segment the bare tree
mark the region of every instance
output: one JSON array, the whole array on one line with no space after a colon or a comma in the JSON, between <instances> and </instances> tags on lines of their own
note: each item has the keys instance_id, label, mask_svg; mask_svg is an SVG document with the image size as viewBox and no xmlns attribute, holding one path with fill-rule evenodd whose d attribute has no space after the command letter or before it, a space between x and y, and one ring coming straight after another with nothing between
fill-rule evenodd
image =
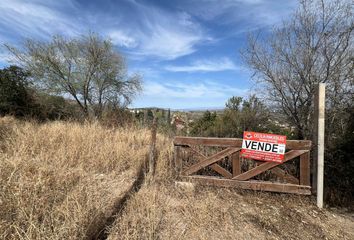
<instances>
[{"instance_id":1,"label":"bare tree","mask_svg":"<svg viewBox=\"0 0 354 240\"><path fill-rule=\"evenodd\" d=\"M275 28L268 36L264 37L259 33L250 35L248 41L248 45L242 52L242 56L249 67L254 70L254 78L262 84L266 91L268 99L280 109L297 129L299 138L308 138L312 135L311 118L314 92L316 84L321 82L327 84L328 107L332 110L330 114L330 121L339 121L340 115L339 110L353 103L354 67L353 32L354 28L353 7L349 1L302 0L299 7L290 20Z\"/></svg>"},{"instance_id":2,"label":"bare tree","mask_svg":"<svg viewBox=\"0 0 354 240\"><path fill-rule=\"evenodd\" d=\"M141 90L141 79L139 75L127 76L127 69L124 59L121 54L115 51L111 42L101 38L95 34L91 33L76 39L66 39L61 36L54 36L51 42L44 42L32 40L26 40L23 49L19 50L9 45L5 44L5 46L15 57L22 66L31 73L39 86L56 94L69 95L77 102L85 116L93 115L99 118L102 114L103 110L109 106L125 106L130 103L135 94Z\"/></svg>"}]
</instances>

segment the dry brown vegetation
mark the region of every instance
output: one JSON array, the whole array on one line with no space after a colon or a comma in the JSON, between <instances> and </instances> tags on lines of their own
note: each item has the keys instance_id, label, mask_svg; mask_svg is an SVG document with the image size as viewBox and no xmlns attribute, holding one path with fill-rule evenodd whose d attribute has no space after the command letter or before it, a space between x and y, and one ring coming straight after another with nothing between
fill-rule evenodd
<instances>
[{"instance_id":1,"label":"dry brown vegetation","mask_svg":"<svg viewBox=\"0 0 354 240\"><path fill-rule=\"evenodd\" d=\"M117 220L111 231L110 240L117 239L354 239L354 217L334 210L319 210L314 202L308 197L292 195L265 193L208 187L197 186L193 188L189 186L183 187L165 183L164 184L144 185L129 202L123 213Z\"/></svg>"},{"instance_id":2,"label":"dry brown vegetation","mask_svg":"<svg viewBox=\"0 0 354 240\"><path fill-rule=\"evenodd\" d=\"M147 155L149 147L149 132L145 129L123 128L109 129L105 128L96 123L80 124L76 123L54 122L43 124L17 121L11 118L1 118L0 123L1 128L0 179L0 239L82 239L90 236L95 230L105 216L111 214L113 204L130 188L132 183L136 178L136 172ZM158 138L163 140L163 136Z\"/></svg>"},{"instance_id":3,"label":"dry brown vegetation","mask_svg":"<svg viewBox=\"0 0 354 240\"><path fill-rule=\"evenodd\" d=\"M131 189L137 178L137 174L149 151L150 131L138 128L106 128L97 123L84 123L55 122L40 124L29 122L20 122L11 118L1 118L0 126L0 239L91 239L97 237L97 231L107 229L108 239L304 239L354 239L354 216L337 210L318 210L311 197L304 197L293 195L264 193L238 190L175 184L175 178L169 165L172 158L172 142L162 135L158 135L157 149L158 157L155 177L147 176L137 191ZM113 216L111 224L107 224L107 219ZM128 195L125 202L120 201Z\"/></svg>"}]
</instances>

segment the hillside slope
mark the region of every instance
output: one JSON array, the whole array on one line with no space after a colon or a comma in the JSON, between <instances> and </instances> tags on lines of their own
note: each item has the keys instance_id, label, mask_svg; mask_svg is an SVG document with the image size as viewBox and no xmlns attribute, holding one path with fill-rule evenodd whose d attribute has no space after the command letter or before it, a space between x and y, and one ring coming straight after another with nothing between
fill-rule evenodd
<instances>
[{"instance_id":1,"label":"hillside slope","mask_svg":"<svg viewBox=\"0 0 354 240\"><path fill-rule=\"evenodd\" d=\"M194 187L183 187L177 186L172 183L166 183L160 184L156 183L149 185L144 185L136 195L129 202L122 215L116 220L116 224L111 230L110 239L236 239L354 239L354 213L341 213L337 210L319 210L311 197L293 195L266 193L220 188L198 186Z\"/></svg>"}]
</instances>

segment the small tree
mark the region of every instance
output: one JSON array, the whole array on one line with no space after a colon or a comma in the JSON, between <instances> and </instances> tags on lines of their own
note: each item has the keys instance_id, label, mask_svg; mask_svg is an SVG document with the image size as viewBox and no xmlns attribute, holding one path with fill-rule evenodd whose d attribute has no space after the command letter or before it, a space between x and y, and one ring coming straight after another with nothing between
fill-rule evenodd
<instances>
[{"instance_id":1,"label":"small tree","mask_svg":"<svg viewBox=\"0 0 354 240\"><path fill-rule=\"evenodd\" d=\"M207 110L207 111L203 113L203 116L194 122L192 123L191 128L191 132L190 130L191 135L196 136L215 136L215 124L217 120L217 115L214 111L213 113Z\"/></svg>"},{"instance_id":2,"label":"small tree","mask_svg":"<svg viewBox=\"0 0 354 240\"><path fill-rule=\"evenodd\" d=\"M270 115L269 117L269 110L254 94L247 99L243 99L242 97L232 97L227 101L225 110L223 114L218 122L217 127L219 133L216 135L226 137L242 137L243 131L251 130L252 131L266 131L269 124Z\"/></svg>"},{"instance_id":3,"label":"small tree","mask_svg":"<svg viewBox=\"0 0 354 240\"><path fill-rule=\"evenodd\" d=\"M167 112L167 118L166 116L167 125L170 126L171 124L171 114L170 107Z\"/></svg>"},{"instance_id":4,"label":"small tree","mask_svg":"<svg viewBox=\"0 0 354 240\"><path fill-rule=\"evenodd\" d=\"M94 34L91 33L76 39L66 39L61 36L54 36L51 42L43 42L32 40L26 40L23 49L19 50L9 45L5 44L6 48L12 53L22 66L32 74L38 86L56 94L67 95L71 96L80 107L83 113L87 117L91 113L97 117L101 117L103 110L109 106L118 107L125 106L131 102L132 98L137 92L141 90L141 79L139 75L127 76L127 70L124 59L120 54L113 49L113 45L109 40L105 40Z\"/></svg>"},{"instance_id":5,"label":"small tree","mask_svg":"<svg viewBox=\"0 0 354 240\"><path fill-rule=\"evenodd\" d=\"M271 131L275 129L275 125L270 120L270 114L269 110L255 95L251 95L248 99L244 99L241 97L231 97L226 103L226 108L222 113L216 114L216 112L212 113L208 111L204 112L203 116L191 124L191 134L195 136L224 137L242 137L243 132L248 130L251 131Z\"/></svg>"},{"instance_id":6,"label":"small tree","mask_svg":"<svg viewBox=\"0 0 354 240\"><path fill-rule=\"evenodd\" d=\"M31 115L31 112L34 111L36 105L34 100L33 95L29 87L29 73L20 68L16 66L11 66L7 68L0 69L0 115L11 114L17 116L22 116Z\"/></svg>"}]
</instances>

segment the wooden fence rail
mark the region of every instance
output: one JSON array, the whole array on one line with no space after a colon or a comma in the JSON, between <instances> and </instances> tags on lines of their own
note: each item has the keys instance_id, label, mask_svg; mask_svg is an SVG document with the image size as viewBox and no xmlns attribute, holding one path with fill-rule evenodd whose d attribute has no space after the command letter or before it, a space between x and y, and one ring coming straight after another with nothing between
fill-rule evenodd
<instances>
[{"instance_id":1,"label":"wooden fence rail","mask_svg":"<svg viewBox=\"0 0 354 240\"><path fill-rule=\"evenodd\" d=\"M305 140L287 140L286 145L287 152L285 154L283 163L269 162L265 162L254 160L256 166L242 173L240 152L242 145L242 139L234 138L216 138L194 137L181 137L179 136L174 138L175 158L175 162L176 168L182 178L194 182L201 184L228 187L237 187L245 189L301 194L311 195L310 176L310 159L311 141ZM299 179L279 167L284 163L295 159L299 157L300 161ZM186 167L181 156L181 150L198 156L198 161L190 166ZM277 182L254 180L253 178L267 171L268 171L283 182ZM223 149L209 156L199 150L200 147L217 147ZM194 175L199 171L208 167L221 176ZM226 159L230 160L232 168L231 172L220 165L219 163Z\"/></svg>"}]
</instances>

